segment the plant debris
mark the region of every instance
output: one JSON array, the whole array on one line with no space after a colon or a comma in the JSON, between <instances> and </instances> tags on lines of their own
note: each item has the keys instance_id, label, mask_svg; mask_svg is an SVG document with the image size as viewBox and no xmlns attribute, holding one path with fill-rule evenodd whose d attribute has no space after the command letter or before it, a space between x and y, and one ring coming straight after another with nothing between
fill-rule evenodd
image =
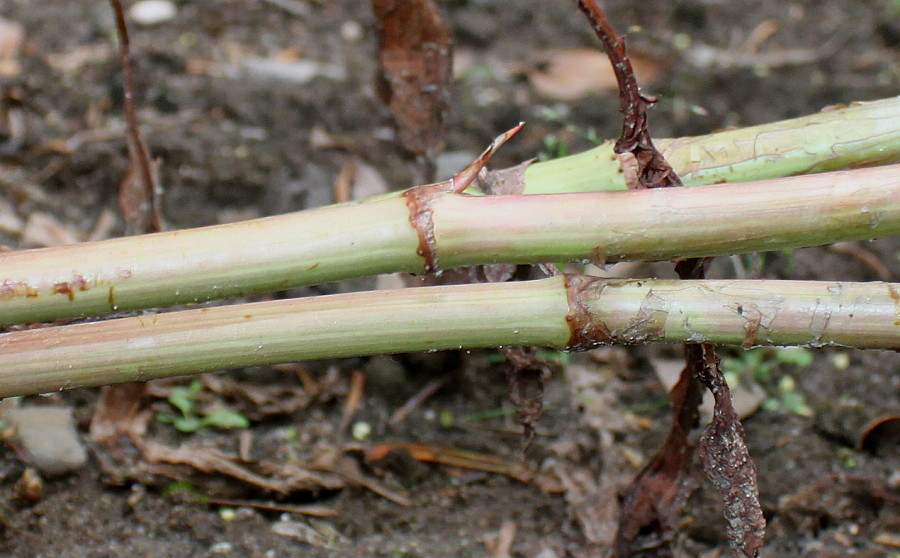
<instances>
[{"instance_id":1,"label":"plant debris","mask_svg":"<svg viewBox=\"0 0 900 558\"><path fill-rule=\"evenodd\" d=\"M516 419L524 427L523 451L527 451L536 436L535 425L540 417L543 405L544 391L544 386L551 374L550 366L548 362L538 356L535 347L520 347L506 347L501 350L506 358L507 367L506 372L509 396L510 400L516 408Z\"/></svg>"},{"instance_id":2,"label":"plant debris","mask_svg":"<svg viewBox=\"0 0 900 558\"><path fill-rule=\"evenodd\" d=\"M122 6L120 0L110 0L115 14L116 26L119 39L119 53L124 79L124 103L126 127L126 137L130 162L129 171L121 184L119 202L127 227L132 234L143 234L160 231L163 227L158 196L159 187L156 179L156 175L149 158L148 151L139 127L136 114L135 99L134 76L130 53L130 42Z\"/></svg>"},{"instance_id":3,"label":"plant debris","mask_svg":"<svg viewBox=\"0 0 900 558\"><path fill-rule=\"evenodd\" d=\"M377 83L377 88L382 101L390 107L397 125L400 143L411 153L422 158L426 165L426 181L434 180L434 158L443 149L448 127L448 95L452 75L451 34L433 0L373 0L373 8L377 20L380 72Z\"/></svg>"},{"instance_id":4,"label":"plant debris","mask_svg":"<svg viewBox=\"0 0 900 558\"><path fill-rule=\"evenodd\" d=\"M755 557L764 541L765 521L761 508L755 466L747 450L743 428L733 406L731 393L720 369L714 346L709 344L685 345L686 365L670 396L673 410L673 424L666 442L654 458L636 478L624 502L615 547L620 558L628 555L631 544L643 528L656 525L668 531L675 527L675 515L682 507L687 494L685 480L689 475L693 449L686 436L699 422L698 408L702 400L698 382L706 387L713 395L715 403L712 421L701 436L699 447L703 470L724 498L727 533L733 556ZM635 159L638 181L631 184L636 188L682 187L680 179L653 143L648 129L647 110L658 100L641 93L622 39L613 30L599 6L594 0L577 0L578 6L587 17L606 51L617 78L624 121L622 133L615 145L616 154L631 153ZM708 258L693 258L677 262L675 269L681 279L703 279Z\"/></svg>"},{"instance_id":5,"label":"plant debris","mask_svg":"<svg viewBox=\"0 0 900 558\"><path fill-rule=\"evenodd\" d=\"M450 466L490 472L502 474L523 482L528 482L533 476L533 472L522 461L512 461L491 455L468 451L417 443L383 442L374 444L366 448L365 453L366 461L378 461L383 459L390 453L397 450L402 450L408 452L410 456L419 461L438 463Z\"/></svg>"}]
</instances>

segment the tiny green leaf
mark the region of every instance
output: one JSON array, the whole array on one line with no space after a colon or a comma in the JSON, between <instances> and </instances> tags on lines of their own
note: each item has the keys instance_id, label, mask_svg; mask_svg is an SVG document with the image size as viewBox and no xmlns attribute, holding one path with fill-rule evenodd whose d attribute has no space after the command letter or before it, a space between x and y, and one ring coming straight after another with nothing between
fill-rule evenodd
<instances>
[{"instance_id":1,"label":"tiny green leaf","mask_svg":"<svg viewBox=\"0 0 900 558\"><path fill-rule=\"evenodd\" d=\"M779 348L776 352L776 360L781 363L795 365L799 367L807 367L811 365L814 358L812 352L806 348L798 347L786 347L784 348Z\"/></svg>"},{"instance_id":2,"label":"tiny green leaf","mask_svg":"<svg viewBox=\"0 0 900 558\"><path fill-rule=\"evenodd\" d=\"M218 410L204 416L199 420L200 426L212 426L223 429L236 428L246 428L250 426L249 420L243 415L237 412L225 410Z\"/></svg>"},{"instance_id":3,"label":"tiny green leaf","mask_svg":"<svg viewBox=\"0 0 900 558\"><path fill-rule=\"evenodd\" d=\"M195 380L187 387L177 386L172 389L167 399L169 403L180 411L183 416L189 416L192 412L194 401L197 395L202 389L202 384Z\"/></svg>"},{"instance_id":4,"label":"tiny green leaf","mask_svg":"<svg viewBox=\"0 0 900 558\"><path fill-rule=\"evenodd\" d=\"M172 421L173 426L180 431L186 433L191 433L195 432L202 427L201 420L192 415L184 417L174 417Z\"/></svg>"}]
</instances>

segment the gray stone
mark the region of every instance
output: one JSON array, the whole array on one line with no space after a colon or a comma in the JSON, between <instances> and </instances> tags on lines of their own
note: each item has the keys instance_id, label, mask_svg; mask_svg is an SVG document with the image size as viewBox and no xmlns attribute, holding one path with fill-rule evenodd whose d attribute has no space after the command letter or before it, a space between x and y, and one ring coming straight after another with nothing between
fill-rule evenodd
<instances>
[{"instance_id":1,"label":"gray stone","mask_svg":"<svg viewBox=\"0 0 900 558\"><path fill-rule=\"evenodd\" d=\"M87 459L87 454L77 435L71 409L63 407L26 406L7 410L3 415L4 420L14 427L16 439L32 464L44 474L50 476L70 473L84 466Z\"/></svg>"}]
</instances>

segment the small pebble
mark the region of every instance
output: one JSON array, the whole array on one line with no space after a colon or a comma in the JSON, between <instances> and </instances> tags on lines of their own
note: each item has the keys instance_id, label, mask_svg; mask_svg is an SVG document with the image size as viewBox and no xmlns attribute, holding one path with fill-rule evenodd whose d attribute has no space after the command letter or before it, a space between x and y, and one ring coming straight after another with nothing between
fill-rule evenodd
<instances>
[{"instance_id":1,"label":"small pebble","mask_svg":"<svg viewBox=\"0 0 900 558\"><path fill-rule=\"evenodd\" d=\"M41 406L27 406L7 410L2 418L14 427L17 440L32 464L42 473L49 476L66 474L79 469L86 464L87 454L77 435L71 409L63 407Z\"/></svg>"},{"instance_id":2,"label":"small pebble","mask_svg":"<svg viewBox=\"0 0 900 558\"><path fill-rule=\"evenodd\" d=\"M229 542L219 542L212 545L209 549L210 554L227 554L231 553L233 549L233 545Z\"/></svg>"},{"instance_id":3,"label":"small pebble","mask_svg":"<svg viewBox=\"0 0 900 558\"><path fill-rule=\"evenodd\" d=\"M357 21L349 20L341 24L340 29L340 34L343 39L348 42L357 42L363 37L363 28Z\"/></svg>"},{"instance_id":4,"label":"small pebble","mask_svg":"<svg viewBox=\"0 0 900 558\"><path fill-rule=\"evenodd\" d=\"M129 11L130 19L138 25L148 26L152 26L164 23L174 18L177 12L175 4L168 0L143 0L134 4Z\"/></svg>"}]
</instances>

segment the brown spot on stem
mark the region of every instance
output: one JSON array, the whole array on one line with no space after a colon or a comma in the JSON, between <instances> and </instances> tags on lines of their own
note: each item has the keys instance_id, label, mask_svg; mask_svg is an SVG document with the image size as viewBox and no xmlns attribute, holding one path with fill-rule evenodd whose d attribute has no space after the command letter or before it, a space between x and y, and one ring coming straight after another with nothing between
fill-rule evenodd
<instances>
[{"instance_id":1,"label":"brown spot on stem","mask_svg":"<svg viewBox=\"0 0 900 558\"><path fill-rule=\"evenodd\" d=\"M895 306L895 317L894 326L900 326L900 291L896 290L893 285L887 284L888 293L890 297L894 300Z\"/></svg>"},{"instance_id":2,"label":"brown spot on stem","mask_svg":"<svg viewBox=\"0 0 900 558\"><path fill-rule=\"evenodd\" d=\"M756 306L749 308L743 308L739 307L739 312L746 320L744 327L745 336L741 346L745 350L751 348L756 345L758 335L762 320L762 314Z\"/></svg>"},{"instance_id":3,"label":"brown spot on stem","mask_svg":"<svg viewBox=\"0 0 900 558\"><path fill-rule=\"evenodd\" d=\"M66 294L70 301L74 301L74 294L68 282L55 283L52 289L52 294Z\"/></svg>"},{"instance_id":4,"label":"brown spot on stem","mask_svg":"<svg viewBox=\"0 0 900 558\"><path fill-rule=\"evenodd\" d=\"M78 274L73 274L73 278L71 282L72 286L77 289L81 291L85 291L89 288L87 282L82 275Z\"/></svg>"},{"instance_id":5,"label":"brown spot on stem","mask_svg":"<svg viewBox=\"0 0 900 558\"><path fill-rule=\"evenodd\" d=\"M583 351L592 349L602 345L608 345L614 341L606 325L595 318L591 313L585 300L585 293L590 289L596 288L600 289L604 288L607 282L603 279L573 274L565 274L564 278L568 301L568 312L566 319L570 329L571 335L566 347L567 351Z\"/></svg>"},{"instance_id":6,"label":"brown spot on stem","mask_svg":"<svg viewBox=\"0 0 900 558\"><path fill-rule=\"evenodd\" d=\"M0 286L0 300L5 299L18 297L22 296L27 297L35 297L39 296L38 291L25 282L21 281L13 282L15 281L4 280Z\"/></svg>"},{"instance_id":7,"label":"brown spot on stem","mask_svg":"<svg viewBox=\"0 0 900 558\"><path fill-rule=\"evenodd\" d=\"M75 290L85 291L89 289L87 282L81 274L73 274L71 281L65 281L54 284L52 288L52 294L64 294L69 298L70 302L74 300L74 294Z\"/></svg>"}]
</instances>

